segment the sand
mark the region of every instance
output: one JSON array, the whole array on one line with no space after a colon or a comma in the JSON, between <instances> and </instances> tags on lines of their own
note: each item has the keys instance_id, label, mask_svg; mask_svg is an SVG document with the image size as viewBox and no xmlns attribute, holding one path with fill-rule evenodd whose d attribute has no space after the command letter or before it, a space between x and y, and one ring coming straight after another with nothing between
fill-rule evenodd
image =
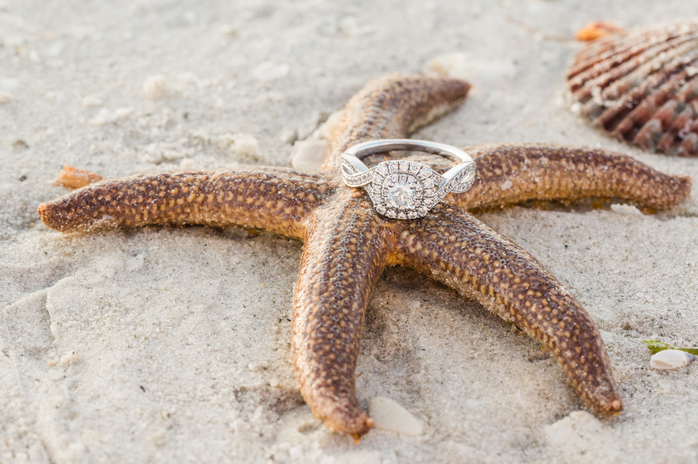
<instances>
[{"instance_id":1,"label":"sand","mask_svg":"<svg viewBox=\"0 0 698 464\"><path fill-rule=\"evenodd\" d=\"M580 44L560 40L591 20L606 18L629 28L696 16L697 6L685 0L440 2L212 1L0 0L0 375L0 462L70 463L261 462L336 463L460 462L497 463L698 462L698 366L667 372L651 371L643 340L655 338L680 346L698 346L698 192L677 209L654 216L637 215L623 206L596 210L576 205L546 211L517 207L480 216L535 256L582 302L602 332L626 409L614 419L599 419L589 413L568 385L561 369L538 345L473 302L408 270L393 268L382 275L369 308L357 372L359 397L365 407L375 397L389 397L410 412L424 427L419 437L374 429L357 444L349 437L331 432L314 419L298 393L289 358L291 302L302 244L274 236L230 230L153 228L86 235L61 235L40 224L36 206L66 192L51 183L64 164L114 177L152 170L221 168L245 164L287 165L294 139L307 137L369 80L391 72L418 72L434 57L457 52L474 89L462 107L415 136L460 146L489 142L552 142L602 147L628 154L665 172L698 176L698 161L644 153L604 136L573 115L564 98L564 72Z\"/></svg>"}]
</instances>

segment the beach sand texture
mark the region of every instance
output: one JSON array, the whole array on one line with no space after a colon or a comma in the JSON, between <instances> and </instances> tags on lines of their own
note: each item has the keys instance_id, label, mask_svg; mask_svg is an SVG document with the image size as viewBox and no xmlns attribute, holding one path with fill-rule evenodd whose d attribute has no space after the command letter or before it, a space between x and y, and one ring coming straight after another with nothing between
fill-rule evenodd
<instances>
[{"instance_id":1,"label":"beach sand texture","mask_svg":"<svg viewBox=\"0 0 698 464\"><path fill-rule=\"evenodd\" d=\"M649 154L609 138L572 113L565 97L565 70L582 44L564 39L591 20L604 19L631 27L698 17L698 4L684 0L562 1L328 1L0 0L0 434L0 463L217 462L368 463L437 462L512 463L693 463L698 462L698 367L662 372L651 370L643 340L658 339L677 346L698 346L698 188L679 208L655 216L618 206L558 205L546 210L518 207L484 213L479 217L534 255L568 288L595 320L607 347L626 410L617 417L602 420L586 411L556 362L537 344L473 302L411 271L393 267L382 275L369 308L357 373L357 387L363 406L378 396L391 398L412 413L424 429L418 437L374 429L356 445L351 437L331 432L315 419L299 394L290 363L291 302L302 246L299 242L238 229L156 228L65 236L41 225L36 206L67 192L51 183L65 164L113 178L153 170L224 168L245 164L287 165L293 141L307 138L369 80L392 72L416 73L438 56L474 86L463 106L415 136L458 146L491 142L545 142L605 147L632 156L666 173L698 176L698 160Z\"/></svg>"}]
</instances>

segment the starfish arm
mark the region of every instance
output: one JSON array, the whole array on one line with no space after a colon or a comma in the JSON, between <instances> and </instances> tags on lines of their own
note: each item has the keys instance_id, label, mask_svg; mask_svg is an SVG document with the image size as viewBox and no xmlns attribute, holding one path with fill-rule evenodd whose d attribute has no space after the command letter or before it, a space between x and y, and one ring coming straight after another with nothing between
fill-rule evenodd
<instances>
[{"instance_id":1,"label":"starfish arm","mask_svg":"<svg viewBox=\"0 0 698 464\"><path fill-rule=\"evenodd\" d=\"M355 390L355 373L365 312L373 287L388 260L386 243L379 226L381 221L362 197L350 191L341 192L344 200L319 209L309 222L304 246L299 275L295 289L292 330L292 362L302 395L316 417L320 417L329 428L351 434L357 440L371 428L373 422L360 406Z\"/></svg>"},{"instance_id":2,"label":"starfish arm","mask_svg":"<svg viewBox=\"0 0 698 464\"><path fill-rule=\"evenodd\" d=\"M309 213L334 191L324 176L300 173L284 168L250 166L232 170L180 172L154 172L91 184L52 201L40 205L38 210L44 225L61 232L78 231L85 232L100 229L165 224L173 225L196 224L214 226L238 226L264 229L286 236L302 238L304 231L304 222Z\"/></svg>"},{"instance_id":3,"label":"starfish arm","mask_svg":"<svg viewBox=\"0 0 698 464\"><path fill-rule=\"evenodd\" d=\"M540 200L576 200L592 196L628 200L658 210L668 209L680 203L689 195L692 181L690 177L666 175L630 157L605 150L589 148L539 144L490 144L464 148L475 158L477 165L477 178L473 186L468 192L451 195L450 201L466 209L501 206L533 199Z\"/></svg>"},{"instance_id":4,"label":"starfish arm","mask_svg":"<svg viewBox=\"0 0 698 464\"><path fill-rule=\"evenodd\" d=\"M450 111L462 102L467 95L470 85L463 81L451 79L433 78L417 75L409 75L393 74L370 82L348 102L336 133L329 156L322 167L324 172L336 172L340 163L340 156L349 146L363 141L387 138L402 138Z\"/></svg>"},{"instance_id":5,"label":"starfish arm","mask_svg":"<svg viewBox=\"0 0 698 464\"><path fill-rule=\"evenodd\" d=\"M565 371L572 386L589 407L603 415L609 415L622 410L622 403L613 378L610 363L601 337L588 313L539 262L528 253L457 206L440 204L422 221L415 221L406 225L400 236L401 261L406 265L426 274L458 291L462 295L478 300L482 305L502 318L515 324L548 349Z\"/></svg>"}]
</instances>

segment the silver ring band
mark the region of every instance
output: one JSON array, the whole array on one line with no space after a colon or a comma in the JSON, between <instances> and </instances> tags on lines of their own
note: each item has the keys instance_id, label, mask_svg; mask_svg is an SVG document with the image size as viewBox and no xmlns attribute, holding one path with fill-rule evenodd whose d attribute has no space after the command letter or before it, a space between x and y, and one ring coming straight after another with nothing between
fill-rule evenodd
<instances>
[{"instance_id":1,"label":"silver ring band","mask_svg":"<svg viewBox=\"0 0 698 464\"><path fill-rule=\"evenodd\" d=\"M403 219L414 219L423 217L450 192L461 193L470 189L475 179L476 165L472 158L462 150L449 145L427 141L407 139L380 139L353 145L342 154L341 172L345 184L351 187L363 187L368 193L378 213L390 218ZM359 159L368 155L387 152L394 150L413 150L458 158L462 161L442 175L432 170L429 166L412 161L403 160L385 161L370 169Z\"/></svg>"}]
</instances>

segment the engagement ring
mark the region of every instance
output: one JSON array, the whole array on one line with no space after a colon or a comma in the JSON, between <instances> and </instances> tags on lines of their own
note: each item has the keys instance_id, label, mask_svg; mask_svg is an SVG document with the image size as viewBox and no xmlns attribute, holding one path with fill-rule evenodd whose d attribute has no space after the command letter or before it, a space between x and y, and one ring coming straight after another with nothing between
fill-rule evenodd
<instances>
[{"instance_id":1,"label":"engagement ring","mask_svg":"<svg viewBox=\"0 0 698 464\"><path fill-rule=\"evenodd\" d=\"M375 208L380 214L390 218L403 219L414 219L426 216L429 210L451 192L462 193L470 189L475 179L476 165L472 158L463 151L450 145L420 140L404 139L381 139L358 144L350 147L342 155L341 171L345 184L351 187L363 187L368 193ZM368 155L393 151L415 150L460 159L460 163L442 175L432 170L429 166L412 161L404 160L385 161L370 169L359 159Z\"/></svg>"}]
</instances>

